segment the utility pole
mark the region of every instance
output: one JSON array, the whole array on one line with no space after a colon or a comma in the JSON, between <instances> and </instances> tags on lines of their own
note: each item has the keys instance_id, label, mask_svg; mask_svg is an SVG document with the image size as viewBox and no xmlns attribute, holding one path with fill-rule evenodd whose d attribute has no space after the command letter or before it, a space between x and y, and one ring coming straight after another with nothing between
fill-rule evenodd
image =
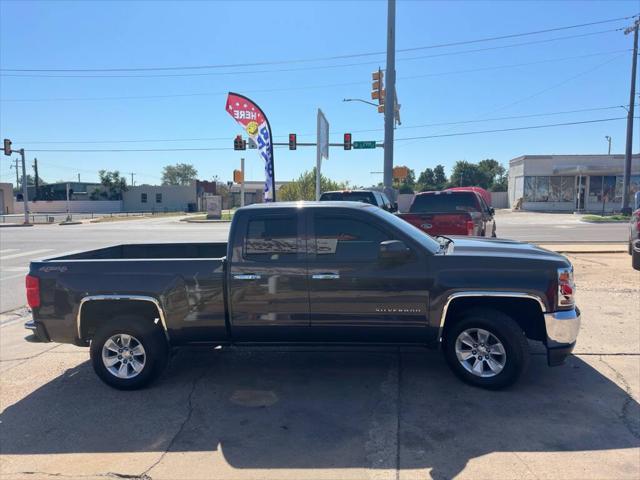
<instances>
[{"instance_id":1,"label":"utility pole","mask_svg":"<svg viewBox=\"0 0 640 480\"><path fill-rule=\"evenodd\" d=\"M24 213L24 223L29 224L28 198L28 192L27 179L26 168L25 153L24 148L20 148L19 152L21 156L22 164L22 185L23 191Z\"/></svg>"},{"instance_id":2,"label":"utility pole","mask_svg":"<svg viewBox=\"0 0 640 480\"><path fill-rule=\"evenodd\" d=\"M19 160L20 159L16 158L13 160L15 161L15 165L12 167L15 169L16 173L16 183L15 187L17 190L20 186L19 175Z\"/></svg>"},{"instance_id":3,"label":"utility pole","mask_svg":"<svg viewBox=\"0 0 640 480\"><path fill-rule=\"evenodd\" d=\"M37 158L34 158L34 162L33 166L34 172L34 179L35 191L34 200L37 200L39 196L39 180L38 169Z\"/></svg>"},{"instance_id":4,"label":"utility pole","mask_svg":"<svg viewBox=\"0 0 640 480\"><path fill-rule=\"evenodd\" d=\"M134 178L135 172L130 172L131 178L131 186L134 186Z\"/></svg>"},{"instance_id":5,"label":"utility pole","mask_svg":"<svg viewBox=\"0 0 640 480\"><path fill-rule=\"evenodd\" d=\"M240 206L243 207L245 206L245 159L241 157L241 166L242 180L240 186Z\"/></svg>"},{"instance_id":6,"label":"utility pole","mask_svg":"<svg viewBox=\"0 0 640 480\"><path fill-rule=\"evenodd\" d=\"M81 177L80 173L77 174L78 182L79 183L81 183Z\"/></svg>"},{"instance_id":7,"label":"utility pole","mask_svg":"<svg viewBox=\"0 0 640 480\"><path fill-rule=\"evenodd\" d=\"M606 134L605 138L608 143L608 155L611 155L611 144L612 140L611 136L607 135Z\"/></svg>"},{"instance_id":8,"label":"utility pole","mask_svg":"<svg viewBox=\"0 0 640 480\"><path fill-rule=\"evenodd\" d=\"M386 82L384 105L384 172L383 180L384 190L386 194L391 200L395 200L395 196L392 187L393 178L392 177L393 164L394 140L395 92L396 73L395 70L395 24L396 0L388 0L387 29Z\"/></svg>"},{"instance_id":9,"label":"utility pole","mask_svg":"<svg viewBox=\"0 0 640 480\"><path fill-rule=\"evenodd\" d=\"M634 36L632 65L631 74L630 99L628 111L626 139L625 160L623 183L623 201L621 210L623 214L631 215L632 210L629 203L629 192L631 169L633 134L633 124L635 97L635 90L638 48L638 32L640 24L640 18L637 18L632 26L628 28L624 31L625 35L633 32Z\"/></svg>"}]
</instances>

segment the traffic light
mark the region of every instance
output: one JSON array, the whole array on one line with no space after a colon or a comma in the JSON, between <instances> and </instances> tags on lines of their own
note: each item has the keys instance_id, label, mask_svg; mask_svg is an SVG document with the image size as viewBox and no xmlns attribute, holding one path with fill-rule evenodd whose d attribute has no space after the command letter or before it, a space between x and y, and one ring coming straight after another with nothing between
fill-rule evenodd
<instances>
[{"instance_id":1,"label":"traffic light","mask_svg":"<svg viewBox=\"0 0 640 480\"><path fill-rule=\"evenodd\" d=\"M243 139L241 135L237 135L234 140L234 150L246 150L246 143Z\"/></svg>"},{"instance_id":2,"label":"traffic light","mask_svg":"<svg viewBox=\"0 0 640 480\"><path fill-rule=\"evenodd\" d=\"M371 98L374 100L378 100L379 105L378 109L379 113L381 110L380 106L384 105L385 92L383 83L384 75L381 69L376 72L372 72L372 85ZM384 111L384 107L382 107L382 111Z\"/></svg>"},{"instance_id":3,"label":"traffic light","mask_svg":"<svg viewBox=\"0 0 640 480\"><path fill-rule=\"evenodd\" d=\"M289 136L289 150L296 150L297 148L297 135L294 133L290 133Z\"/></svg>"},{"instance_id":4,"label":"traffic light","mask_svg":"<svg viewBox=\"0 0 640 480\"><path fill-rule=\"evenodd\" d=\"M345 133L344 136L344 150L351 150L352 146L352 137L351 133Z\"/></svg>"},{"instance_id":5,"label":"traffic light","mask_svg":"<svg viewBox=\"0 0 640 480\"><path fill-rule=\"evenodd\" d=\"M238 184L243 183L243 173L241 170L237 170L237 169L233 171L233 181Z\"/></svg>"},{"instance_id":6,"label":"traffic light","mask_svg":"<svg viewBox=\"0 0 640 480\"><path fill-rule=\"evenodd\" d=\"M4 154L8 156L10 156L12 152L11 146L12 144L11 140L7 139L4 139Z\"/></svg>"}]
</instances>

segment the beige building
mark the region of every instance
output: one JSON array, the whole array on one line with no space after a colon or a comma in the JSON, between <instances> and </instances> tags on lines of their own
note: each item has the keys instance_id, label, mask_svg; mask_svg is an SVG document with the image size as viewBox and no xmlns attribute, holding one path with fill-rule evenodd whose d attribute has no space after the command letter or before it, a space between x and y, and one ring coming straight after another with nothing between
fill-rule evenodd
<instances>
[{"instance_id":1,"label":"beige building","mask_svg":"<svg viewBox=\"0 0 640 480\"><path fill-rule=\"evenodd\" d=\"M624 155L525 155L510 160L508 178L508 200L511 208L519 204L522 210L545 211L564 211L611 212L620 210L622 203L622 188L624 168ZM633 204L634 193L640 190L640 154L634 154L632 160L630 189L630 200Z\"/></svg>"},{"instance_id":2,"label":"beige building","mask_svg":"<svg viewBox=\"0 0 640 480\"><path fill-rule=\"evenodd\" d=\"M11 214L15 213L14 210L13 184L9 183L0 183L0 214Z\"/></svg>"}]
</instances>

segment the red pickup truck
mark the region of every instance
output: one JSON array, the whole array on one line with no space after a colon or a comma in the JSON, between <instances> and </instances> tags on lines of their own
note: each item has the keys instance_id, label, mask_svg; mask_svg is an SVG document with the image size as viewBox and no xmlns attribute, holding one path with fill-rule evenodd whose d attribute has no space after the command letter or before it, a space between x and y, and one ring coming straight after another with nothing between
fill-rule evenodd
<instances>
[{"instance_id":1,"label":"red pickup truck","mask_svg":"<svg viewBox=\"0 0 640 480\"><path fill-rule=\"evenodd\" d=\"M482 197L476 192L469 190L447 190L423 192L416 195L408 213L397 214L403 219L431 235L460 235L496 237L496 226L494 218L494 209L488 206Z\"/></svg>"}]
</instances>

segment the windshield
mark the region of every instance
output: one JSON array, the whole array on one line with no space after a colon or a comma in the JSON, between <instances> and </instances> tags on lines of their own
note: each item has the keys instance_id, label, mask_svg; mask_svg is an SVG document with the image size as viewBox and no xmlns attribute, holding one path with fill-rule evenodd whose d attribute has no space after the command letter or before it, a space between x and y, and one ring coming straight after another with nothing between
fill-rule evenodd
<instances>
[{"instance_id":1,"label":"windshield","mask_svg":"<svg viewBox=\"0 0 640 480\"><path fill-rule=\"evenodd\" d=\"M410 213L453 213L474 211L478 211L477 201L474 193L468 192L461 192L459 193L427 194L423 195L417 195L413 203L410 208Z\"/></svg>"},{"instance_id":2,"label":"windshield","mask_svg":"<svg viewBox=\"0 0 640 480\"><path fill-rule=\"evenodd\" d=\"M376 205L373 194L370 192L326 192L328 193L323 193L320 199L322 201L352 201L372 204Z\"/></svg>"},{"instance_id":3,"label":"windshield","mask_svg":"<svg viewBox=\"0 0 640 480\"><path fill-rule=\"evenodd\" d=\"M423 245L432 253L437 253L440 249L441 244L428 234L397 216L382 209L374 209L368 208L367 210L383 218L385 222L389 223L394 227L418 243Z\"/></svg>"}]
</instances>

